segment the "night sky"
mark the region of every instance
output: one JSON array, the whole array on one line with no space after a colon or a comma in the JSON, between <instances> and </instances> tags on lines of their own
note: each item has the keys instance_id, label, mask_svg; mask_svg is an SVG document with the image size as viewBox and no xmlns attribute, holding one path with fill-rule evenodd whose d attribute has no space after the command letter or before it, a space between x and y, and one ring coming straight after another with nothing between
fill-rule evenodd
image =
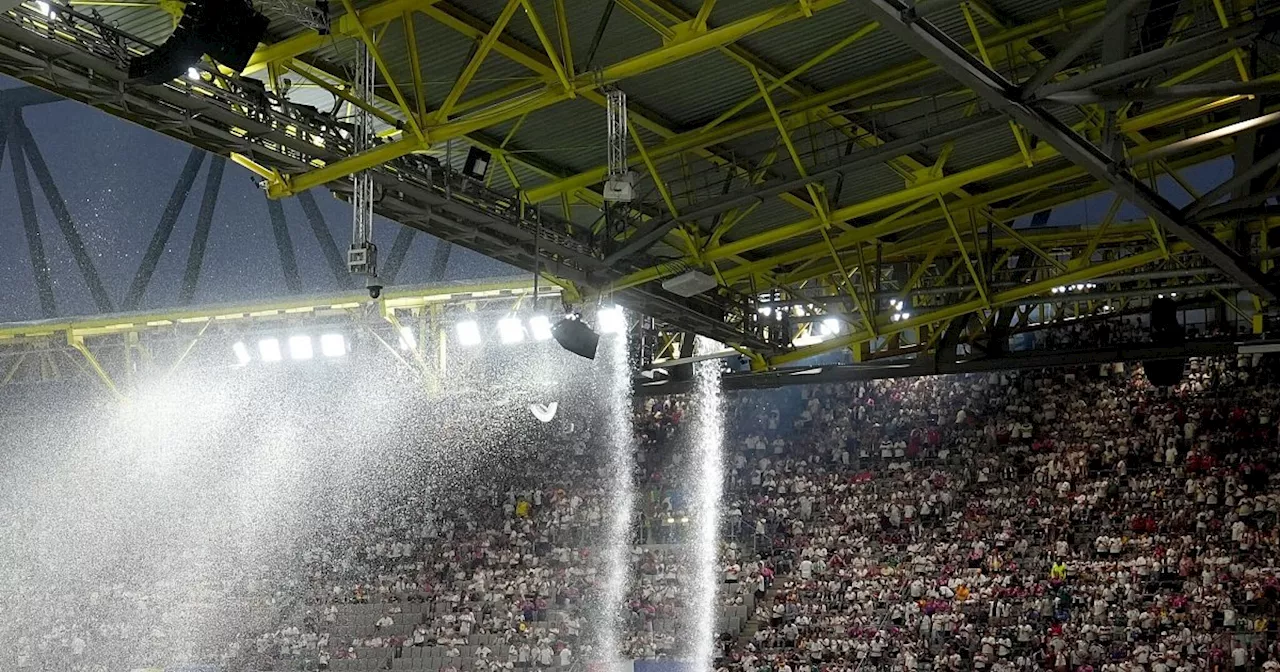
<instances>
[{"instance_id":1,"label":"night sky","mask_svg":"<svg viewBox=\"0 0 1280 672\"><path fill-rule=\"evenodd\" d=\"M71 100L26 108L24 116L113 301L118 306L127 291L191 148L186 144ZM251 173L227 161L195 300L196 304L266 299L287 294L265 198ZM40 306L15 189L10 151L5 152L0 171L0 321L40 318ZM92 314L97 310L32 172L28 168L43 241L50 266L60 316ZM142 304L144 308L176 306L210 160L206 157ZM334 278L296 199L288 199L284 207L305 293L334 292ZM518 270L455 245L445 278L451 280L517 274ZM322 189L315 189L314 196L344 257L350 237L351 208ZM436 238L418 233L397 278L397 284L424 283ZM400 225L379 217L374 236L385 261ZM18 81L0 77L0 90L24 85Z\"/></svg>"},{"instance_id":2,"label":"night sky","mask_svg":"<svg viewBox=\"0 0 1280 672\"><path fill-rule=\"evenodd\" d=\"M75 102L63 101L25 109L25 117L112 299L119 304L127 290L189 151L188 145ZM259 300L287 294L263 194L251 173L227 162L195 303ZM11 157L6 151L0 170L0 275L0 321L40 318L39 304L14 184ZM96 309L42 193L33 185L35 203L61 316L92 314ZM209 162L206 158L143 302L144 309L176 305ZM285 201L285 210L305 292L333 292L337 287L296 199ZM519 273L514 268L455 246L446 279L490 277ZM1102 219L1110 202L1109 194L1055 209L1048 225L1077 225ZM319 188L313 193L344 256L350 233L350 208ZM424 283L435 238L419 233L397 278L397 284ZM1229 158L1184 171L1183 177L1203 193L1226 178L1232 166ZM400 225L380 218L374 235L384 261ZM1160 190L1179 207L1191 198L1167 177L1160 182ZM1126 204L1120 215L1121 220L1141 217L1137 210ZM23 84L0 76L0 90Z\"/></svg>"}]
</instances>

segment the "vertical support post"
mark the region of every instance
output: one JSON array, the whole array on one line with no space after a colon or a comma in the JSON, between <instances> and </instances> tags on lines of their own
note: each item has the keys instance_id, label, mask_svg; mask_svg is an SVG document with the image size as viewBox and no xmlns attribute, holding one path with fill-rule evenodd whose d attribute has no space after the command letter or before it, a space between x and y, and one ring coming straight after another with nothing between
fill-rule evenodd
<instances>
[{"instance_id":1,"label":"vertical support post","mask_svg":"<svg viewBox=\"0 0 1280 672\"><path fill-rule=\"evenodd\" d=\"M188 304L193 300L197 287L207 243L211 228L221 182L226 162L223 157L215 156L211 162L206 177L206 181L185 271L179 296L179 303Z\"/></svg>"},{"instance_id":2,"label":"vertical support post","mask_svg":"<svg viewBox=\"0 0 1280 672\"><path fill-rule=\"evenodd\" d=\"M17 141L22 143L24 152L58 225L66 243L74 258L98 309L105 313L114 312L113 302L101 280L67 207L59 192L47 165L29 130L18 112L14 117L15 125L11 130L17 132Z\"/></svg>"},{"instance_id":3,"label":"vertical support post","mask_svg":"<svg viewBox=\"0 0 1280 672\"><path fill-rule=\"evenodd\" d=\"M35 281L40 299L42 316L48 319L57 315L56 299L53 291L48 262L43 244L21 142L16 141L9 144L11 150L10 157L14 175L15 187L28 246L28 250ZM0 129L0 152L2 152L10 130L16 123L16 112L5 121L4 127Z\"/></svg>"},{"instance_id":4,"label":"vertical support post","mask_svg":"<svg viewBox=\"0 0 1280 672\"><path fill-rule=\"evenodd\" d=\"M266 198L273 233L277 247L286 284L290 292L297 293L302 290L302 286L296 260L294 248L288 229L282 201L276 199Z\"/></svg>"},{"instance_id":5,"label":"vertical support post","mask_svg":"<svg viewBox=\"0 0 1280 672\"><path fill-rule=\"evenodd\" d=\"M122 304L122 309L126 311L136 310L139 306L184 206L204 157L204 151L198 148L192 148L176 182L143 258L140 263L130 288Z\"/></svg>"}]
</instances>

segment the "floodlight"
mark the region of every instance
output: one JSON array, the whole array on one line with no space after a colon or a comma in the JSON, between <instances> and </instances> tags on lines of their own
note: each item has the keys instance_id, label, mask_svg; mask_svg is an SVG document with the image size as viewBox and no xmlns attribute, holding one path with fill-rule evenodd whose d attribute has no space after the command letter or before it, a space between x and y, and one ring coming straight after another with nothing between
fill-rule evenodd
<instances>
[{"instance_id":1,"label":"floodlight","mask_svg":"<svg viewBox=\"0 0 1280 672\"><path fill-rule=\"evenodd\" d=\"M416 349L416 344L414 338L412 328L403 325L400 329L399 345L401 350L411 350Z\"/></svg>"},{"instance_id":2,"label":"floodlight","mask_svg":"<svg viewBox=\"0 0 1280 672\"><path fill-rule=\"evenodd\" d=\"M555 339L562 347L570 352L589 359L594 359L598 347L599 335L578 319L571 316L561 320L553 327L552 334Z\"/></svg>"},{"instance_id":3,"label":"floodlight","mask_svg":"<svg viewBox=\"0 0 1280 672\"><path fill-rule=\"evenodd\" d=\"M344 356L347 352L345 337L341 334L325 334L320 337L321 352L326 357L337 357Z\"/></svg>"},{"instance_id":4,"label":"floodlight","mask_svg":"<svg viewBox=\"0 0 1280 672\"><path fill-rule=\"evenodd\" d=\"M545 341L552 338L552 328L548 317L544 315L536 315L529 319L529 326L532 337L536 341Z\"/></svg>"},{"instance_id":5,"label":"floodlight","mask_svg":"<svg viewBox=\"0 0 1280 672\"><path fill-rule=\"evenodd\" d=\"M501 342L505 344L512 344L522 342L525 336L523 326L520 320L514 317L507 317L498 321L498 328Z\"/></svg>"},{"instance_id":6,"label":"floodlight","mask_svg":"<svg viewBox=\"0 0 1280 672\"><path fill-rule=\"evenodd\" d=\"M160 84L183 75L207 53L218 64L238 73L246 67L257 45L267 30L269 19L255 10L251 3L244 0L188 0L184 6L182 15L171 35L161 44L148 53L132 57L128 66L129 79Z\"/></svg>"},{"instance_id":7,"label":"floodlight","mask_svg":"<svg viewBox=\"0 0 1280 672\"><path fill-rule=\"evenodd\" d=\"M621 307L615 305L601 308L597 314L597 328L600 334L613 334L622 333L626 328L626 319L623 311Z\"/></svg>"},{"instance_id":8,"label":"floodlight","mask_svg":"<svg viewBox=\"0 0 1280 672\"><path fill-rule=\"evenodd\" d=\"M482 338L480 330L476 322L471 320L460 322L456 325L457 334L460 345L467 347L477 346L482 342Z\"/></svg>"},{"instance_id":9,"label":"floodlight","mask_svg":"<svg viewBox=\"0 0 1280 672\"><path fill-rule=\"evenodd\" d=\"M56 18L56 14L52 9L49 3L42 0L36 0L35 5L38 12L43 16L51 19Z\"/></svg>"},{"instance_id":10,"label":"floodlight","mask_svg":"<svg viewBox=\"0 0 1280 672\"><path fill-rule=\"evenodd\" d=\"M266 362L276 362L281 361L282 357L280 342L274 338L259 340L258 346L259 352L262 360Z\"/></svg>"},{"instance_id":11,"label":"floodlight","mask_svg":"<svg viewBox=\"0 0 1280 672\"><path fill-rule=\"evenodd\" d=\"M233 351L237 358L241 366L247 365L251 361L251 357L247 347L244 342L238 342L233 345Z\"/></svg>"},{"instance_id":12,"label":"floodlight","mask_svg":"<svg viewBox=\"0 0 1280 672\"><path fill-rule=\"evenodd\" d=\"M311 337L307 335L295 335L290 337L288 342L289 346L290 356L293 360L307 360L312 358L314 354Z\"/></svg>"},{"instance_id":13,"label":"floodlight","mask_svg":"<svg viewBox=\"0 0 1280 672\"><path fill-rule=\"evenodd\" d=\"M822 326L823 334L830 336L839 334L841 327L840 321L838 318L831 317L823 319Z\"/></svg>"}]
</instances>

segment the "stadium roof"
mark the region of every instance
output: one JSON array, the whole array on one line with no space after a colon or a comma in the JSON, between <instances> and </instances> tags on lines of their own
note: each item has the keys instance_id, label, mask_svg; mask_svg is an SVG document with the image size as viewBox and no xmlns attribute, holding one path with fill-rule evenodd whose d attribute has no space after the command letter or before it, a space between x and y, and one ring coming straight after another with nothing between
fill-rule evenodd
<instances>
[{"instance_id":1,"label":"stadium roof","mask_svg":"<svg viewBox=\"0 0 1280 672\"><path fill-rule=\"evenodd\" d=\"M282 0L257 3L272 18L268 38L239 77L204 63L198 77L155 86L126 80L125 61L167 38L183 5L105 0L58 6L25 4L0 21L0 70L227 156L260 175L270 194L281 196L320 186L347 192L351 173L372 168L380 187L379 213L529 270L537 268L578 296L611 295L674 330L704 333L749 352L759 368L787 363L836 347L891 353L933 348L949 324L977 336L1042 320L1089 319L1136 308L1162 287L1202 303L1206 298L1261 329L1265 301L1275 298L1266 236L1275 188L1276 54L1269 6L1249 0L963 0L930 0L911 7L898 0L510 0L482 2L407 0L333 3L331 34L321 35L296 18L311 5ZM612 86L626 93L638 197L608 221L601 212L607 138L606 91ZM355 99L349 81L360 42L371 45L378 65L376 99ZM369 151L352 152L348 131L353 105L373 110L383 142ZM677 296L660 283L692 269L713 277L718 288L693 297ZM470 145L490 151L495 163L481 184L458 175ZM798 349L792 339L830 318L839 322L838 335ZM1222 164L1197 183L1185 169L1232 156L1236 177ZM1127 297L1095 301L1085 290Z\"/></svg>"}]
</instances>

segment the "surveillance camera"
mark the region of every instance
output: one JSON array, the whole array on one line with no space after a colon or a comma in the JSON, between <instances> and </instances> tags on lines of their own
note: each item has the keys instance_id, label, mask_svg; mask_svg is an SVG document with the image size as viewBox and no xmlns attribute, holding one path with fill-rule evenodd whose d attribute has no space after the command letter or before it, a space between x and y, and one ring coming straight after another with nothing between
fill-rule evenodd
<instances>
[{"instance_id":1,"label":"surveillance camera","mask_svg":"<svg viewBox=\"0 0 1280 672\"><path fill-rule=\"evenodd\" d=\"M371 285L367 287L371 299L375 300L379 298L382 290L382 286L378 285Z\"/></svg>"}]
</instances>

